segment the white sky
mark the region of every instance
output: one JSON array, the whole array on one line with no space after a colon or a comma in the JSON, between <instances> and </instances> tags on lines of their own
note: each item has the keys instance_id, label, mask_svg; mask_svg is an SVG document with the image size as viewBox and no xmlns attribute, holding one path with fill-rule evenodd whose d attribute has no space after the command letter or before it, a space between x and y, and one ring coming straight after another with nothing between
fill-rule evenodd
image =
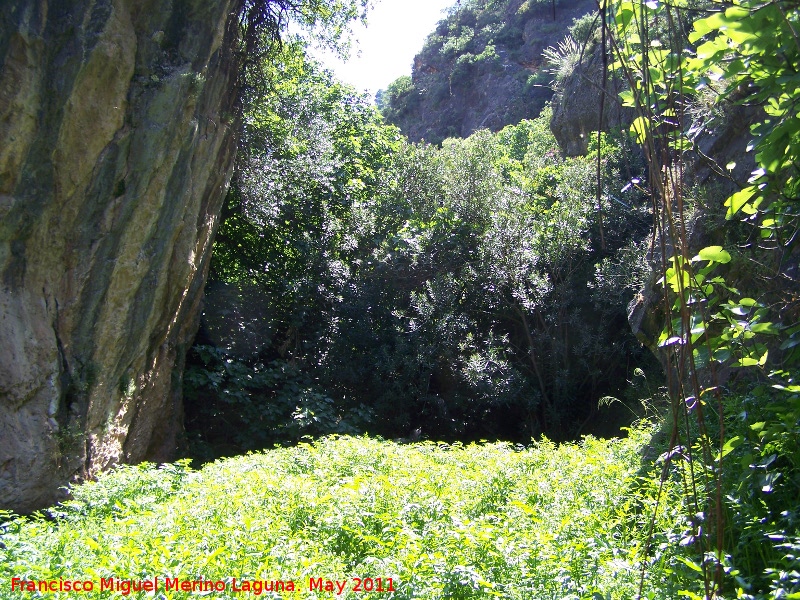
<instances>
[{"instance_id":1,"label":"white sky","mask_svg":"<svg viewBox=\"0 0 800 600\"><path fill-rule=\"evenodd\" d=\"M438 21L445 17L443 10L456 4L456 0L377 0L377 5L368 13L366 29L360 22L354 26L354 43L350 58L345 64L329 53L313 53L341 80L352 85L359 90L366 90L372 97L380 89L384 89L393 81L403 75L410 75L414 56L421 50L425 39L434 29Z\"/></svg>"}]
</instances>

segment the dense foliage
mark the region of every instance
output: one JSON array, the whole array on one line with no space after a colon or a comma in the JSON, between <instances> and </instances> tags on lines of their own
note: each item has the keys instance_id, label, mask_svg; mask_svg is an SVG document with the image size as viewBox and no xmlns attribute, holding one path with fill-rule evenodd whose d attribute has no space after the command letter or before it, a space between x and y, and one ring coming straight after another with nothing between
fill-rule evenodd
<instances>
[{"instance_id":1,"label":"dense foliage","mask_svg":"<svg viewBox=\"0 0 800 600\"><path fill-rule=\"evenodd\" d=\"M374 109L305 59L298 48L287 49L277 69L273 100L255 108L250 115L238 174L216 244L202 335L186 376L189 428L210 443L223 439L245 450L322 433L368 431L395 438L416 431L441 439L509 439L525 441L542 432L561 439L577 434L603 395L621 395L636 366L646 358L626 327L626 305L648 272L636 243L647 233L649 218L635 190L604 197L604 249L596 216L596 149L587 157L563 159L548 128L549 113L494 134L482 130L465 140L448 139L441 148L404 142L393 127L383 125ZM601 152L603 182L617 182L623 153L620 144L604 137Z\"/></svg>"},{"instance_id":2,"label":"dense foliage","mask_svg":"<svg viewBox=\"0 0 800 600\"><path fill-rule=\"evenodd\" d=\"M697 578L694 586L687 585L688 597L789 598L800 596L800 535L796 500L800 484L798 453L800 422L800 363L797 291L798 232L797 157L800 152L795 79L800 65L800 46L797 35L800 12L795 2L744 2L617 3L613 14L617 66L631 84L624 100L639 113L631 128L647 154L661 252L664 304L668 309L660 341L673 393L672 453L692 467L685 491L686 513L696 515L691 537L685 540ZM737 127L725 123L733 113L750 125L748 150L755 165L745 184L734 185L733 193L693 214L688 201L693 193L683 171L693 153L699 153L702 131ZM719 244L698 248L690 239L690 231L716 237ZM734 161L715 167L719 174L736 169Z\"/></svg>"},{"instance_id":3,"label":"dense foliage","mask_svg":"<svg viewBox=\"0 0 800 600\"><path fill-rule=\"evenodd\" d=\"M249 75L265 78L252 88L239 164L217 241L202 328L185 376L187 423L199 459L334 433L375 433L405 441L422 436L461 442L409 444L335 436L191 469L186 464L121 468L74 491L72 501L28 520L1 513L0 576L30 580L173 577L221 582L223 598L244 581L296 580L305 597L319 597L310 580L348 581L346 597L628 599L788 599L800 597L800 332L798 306L798 203L800 12L797 3L779 0L603 2L606 29L589 17L574 21L569 40L545 53L556 86L570 76L584 45L608 39L615 69L630 85L622 100L637 113L630 132L643 148L648 174L625 138L596 134L585 157L563 158L548 128L549 110L493 133L482 129L465 139L441 139L439 146L409 143L364 100L308 60L300 43L286 43ZM556 2L509 3L471 0L449 15L427 42L448 68L450 91L499 65L495 40L520 41L507 6L523 16L565 6ZM670 405L660 434L634 428L626 439L555 445L543 437L575 437L598 418L597 407L640 396L649 401L661 394L625 321L628 302L639 290L651 296L650 317L663 329L652 341L665 368ZM712 166L724 184L699 188L691 181L706 133L740 131L730 114L748 116L754 170L740 187L732 163ZM420 101L417 78L401 78L381 98L383 114L398 121ZM462 441L482 438L523 441L528 447L502 443L465 446ZM394 591L353 591L357 576Z\"/></svg>"},{"instance_id":4,"label":"dense foliage","mask_svg":"<svg viewBox=\"0 0 800 600\"><path fill-rule=\"evenodd\" d=\"M294 39L328 48L344 55L348 52L351 40L349 35L351 23L358 19L364 20L374 0L239 0L235 4L238 18L229 21L229 35L236 41L226 51L238 66L239 76L235 86L240 108L252 105L270 93L270 82L274 73L269 66L274 58L280 54L283 42L290 36L287 32L290 22L295 30Z\"/></svg>"},{"instance_id":5,"label":"dense foliage","mask_svg":"<svg viewBox=\"0 0 800 600\"><path fill-rule=\"evenodd\" d=\"M183 463L157 468L151 465L120 468L97 481L74 489L74 499L56 510L57 522L42 518L11 520L1 525L0 576L6 594L13 576L28 581L68 579L94 580L95 590L80 597L109 597L109 592L99 592L101 578L125 581L159 578L159 596L173 599L198 597L200 592L165 591L168 579L220 582L210 598L252 597L234 590L254 581L262 586L257 597L439 599L444 598L569 599L588 598L631 599L636 593L644 545L640 532L656 491L646 482L639 488L640 454L651 438L647 429L637 429L626 440L602 441L591 439L559 447L546 440L526 450L505 444L464 446L427 443L407 445L361 438L337 438L220 461L193 472ZM674 591L660 582L669 568L681 568L667 547L650 566L655 575L647 589L650 598L674 599ZM342 594L309 589L318 578L347 582ZM392 588L394 593L354 591L357 577ZM294 581L298 594L271 591L277 581ZM666 517L659 522L658 529L671 530L681 524ZM76 595L56 591L47 598L70 598Z\"/></svg>"}]
</instances>

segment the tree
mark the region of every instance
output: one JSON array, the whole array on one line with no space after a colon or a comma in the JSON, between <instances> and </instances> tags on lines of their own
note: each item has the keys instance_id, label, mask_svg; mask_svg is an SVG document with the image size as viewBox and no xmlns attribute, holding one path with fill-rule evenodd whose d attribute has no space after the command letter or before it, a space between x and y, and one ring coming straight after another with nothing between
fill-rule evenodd
<instances>
[{"instance_id":1,"label":"tree","mask_svg":"<svg viewBox=\"0 0 800 600\"><path fill-rule=\"evenodd\" d=\"M229 193L215 245L208 288L209 306L215 306L214 295L223 294L232 300L221 309L235 314L234 321L220 313L207 310L200 339L187 380L189 384L187 410L189 424L226 413L241 447L254 448L276 440L296 440L302 434L352 430L344 404L321 415L332 404L324 389L312 383L308 365L316 365L329 332L331 311L349 275L353 257L358 251L358 212L374 197L379 175L398 140L396 128L383 126L375 109L351 89L339 83L307 57L300 41L286 42L265 68L270 92L246 111L238 167ZM221 418L205 435L220 438L232 435ZM259 424L264 418L277 426L272 430ZM256 331L269 331L268 337L256 335ZM350 421L362 423L357 413Z\"/></svg>"}]
</instances>

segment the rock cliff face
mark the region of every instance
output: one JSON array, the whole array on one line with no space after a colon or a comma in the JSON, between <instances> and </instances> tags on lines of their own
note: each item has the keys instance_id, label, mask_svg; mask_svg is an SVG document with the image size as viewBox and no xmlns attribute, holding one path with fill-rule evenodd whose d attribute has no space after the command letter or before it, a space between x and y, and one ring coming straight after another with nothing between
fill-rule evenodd
<instances>
[{"instance_id":1,"label":"rock cliff face","mask_svg":"<svg viewBox=\"0 0 800 600\"><path fill-rule=\"evenodd\" d=\"M59 488L72 478L89 476L115 463L170 459L180 443L182 410L180 387L185 348L193 336L214 231L235 155L234 98L235 67L228 51L235 0L6 0L0 18L0 366L0 508L28 511L56 501Z\"/></svg>"},{"instance_id":2,"label":"rock cliff face","mask_svg":"<svg viewBox=\"0 0 800 600\"><path fill-rule=\"evenodd\" d=\"M746 150L752 139L750 128L762 115L760 108L724 103L722 112L715 117L701 114L693 121L687 117L683 126L695 149L684 154L683 177L686 190L706 189L709 199L704 207L695 209L686 223L687 242L692 254L705 246L730 244L731 234L725 226L723 201L732 192L743 188L756 166L753 153ZM550 127L559 145L567 156L585 155L590 137L602 123L603 130L615 129L628 130L635 116L634 109L621 107L618 96L625 86L616 75L607 75L603 118L601 123L600 112L603 77L602 47L598 45L580 61L562 83L552 102L553 110ZM659 283L662 261L660 244L656 243L646 258L654 268L648 281L628 305L628 322L636 338L654 354L666 371L671 368L667 352L656 344L666 322L662 289ZM752 286L747 277L728 266L724 269L728 284L744 290ZM730 369L717 367L714 374L717 383L722 383L729 375ZM710 372L700 369L701 379L712 376ZM668 240L665 245L670 256L674 250ZM764 288L751 292L755 296L764 293ZM722 166L735 165L730 170Z\"/></svg>"},{"instance_id":3,"label":"rock cliff face","mask_svg":"<svg viewBox=\"0 0 800 600\"><path fill-rule=\"evenodd\" d=\"M399 127L410 140L438 143L447 137L466 137L478 129L486 128L495 131L524 119L537 117L553 93L549 85L552 75L547 72L543 51L563 40L574 20L597 9L594 0L556 0L554 12L550 0L499 0L494 2L465 1L459 3L428 37L423 48L414 61L411 81L404 86L398 84L400 80L379 94L378 103L386 119Z\"/></svg>"}]
</instances>

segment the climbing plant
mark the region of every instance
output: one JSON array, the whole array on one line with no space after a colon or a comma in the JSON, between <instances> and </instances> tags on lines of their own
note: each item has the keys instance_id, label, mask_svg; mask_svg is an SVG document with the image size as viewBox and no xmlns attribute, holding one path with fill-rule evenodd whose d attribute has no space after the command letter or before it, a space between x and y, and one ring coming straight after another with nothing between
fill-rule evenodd
<instances>
[{"instance_id":1,"label":"climbing plant","mask_svg":"<svg viewBox=\"0 0 800 600\"><path fill-rule=\"evenodd\" d=\"M673 462L686 459L690 467L684 480L686 503L692 525L682 543L689 551L683 561L700 575L700 587L681 592L688 597L714 598L738 586L737 597L759 597L769 591L794 597L800 590L797 563L798 534L793 505L785 500L799 488L797 435L800 430L800 366L796 263L798 226L797 172L800 149L800 122L797 118L800 10L795 3L782 1L684 2L616 2L612 14L614 65L629 82L622 100L638 113L631 128L648 160L654 219L654 253L661 261L665 326L657 343L668 361L674 425L662 477L666 477ZM723 201L729 225L725 244L692 249L686 166L699 152L688 105L712 89L713 102L746 106L755 114L750 147L757 165L743 189L736 189ZM725 383L721 374L732 370L748 385ZM777 516L771 512L782 500L791 507ZM721 175L736 165L715 166ZM764 532L754 533L754 523L760 519ZM750 278L740 276L747 267ZM730 394L740 394L732 404Z\"/></svg>"}]
</instances>

